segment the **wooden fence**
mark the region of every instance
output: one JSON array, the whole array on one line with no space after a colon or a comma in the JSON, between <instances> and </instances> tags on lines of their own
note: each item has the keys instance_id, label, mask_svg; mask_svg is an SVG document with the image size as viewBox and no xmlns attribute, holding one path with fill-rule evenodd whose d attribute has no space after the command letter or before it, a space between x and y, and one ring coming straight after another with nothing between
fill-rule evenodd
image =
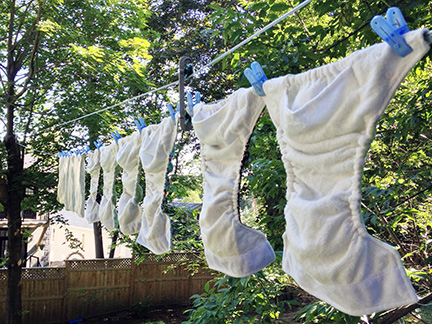
<instances>
[{"instance_id":1,"label":"wooden fence","mask_svg":"<svg viewBox=\"0 0 432 324\"><path fill-rule=\"evenodd\" d=\"M134 303L150 301L152 305L172 305L188 303L190 295L203 293L205 283L213 277L208 270L200 270L193 275L182 266L177 266L173 271L165 271L180 260L195 258L195 255L178 253L160 257L149 254L144 262L138 265L131 259L104 259L82 260L67 260L65 267L33 268L24 268L22 275L22 295L24 315L24 323L64 323L74 319L104 314L130 308ZM7 270L3 269L0 272L0 319L5 318L6 306Z\"/></svg>"}]
</instances>

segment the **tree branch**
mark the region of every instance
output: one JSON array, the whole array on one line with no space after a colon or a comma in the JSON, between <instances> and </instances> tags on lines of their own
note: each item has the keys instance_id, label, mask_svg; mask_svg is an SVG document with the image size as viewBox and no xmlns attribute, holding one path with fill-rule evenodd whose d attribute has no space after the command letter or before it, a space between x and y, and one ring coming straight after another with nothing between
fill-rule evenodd
<instances>
[{"instance_id":1,"label":"tree branch","mask_svg":"<svg viewBox=\"0 0 432 324\"><path fill-rule=\"evenodd\" d=\"M7 86L5 85L7 85L7 81L3 80L3 78L0 78L2 88L4 93L6 93ZM7 73L5 70L6 77L7 79Z\"/></svg>"},{"instance_id":2,"label":"tree branch","mask_svg":"<svg viewBox=\"0 0 432 324\"><path fill-rule=\"evenodd\" d=\"M411 312L410 311L411 316L413 316L417 320L424 324L430 324L428 323L416 315Z\"/></svg>"},{"instance_id":3,"label":"tree branch","mask_svg":"<svg viewBox=\"0 0 432 324\"><path fill-rule=\"evenodd\" d=\"M18 25L14 41L15 44L17 44L19 34L20 34L21 29L23 25L28 11L31 5L34 1L35 0L31 0L26 6L25 11L23 13Z\"/></svg>"},{"instance_id":4,"label":"tree branch","mask_svg":"<svg viewBox=\"0 0 432 324\"><path fill-rule=\"evenodd\" d=\"M391 226L387 220L386 221L385 217L378 214L379 219L386 225L385 228L388 233L393 239L394 241L399 247L401 254L402 257L406 255L408 253L403 246L396 234L391 227Z\"/></svg>"},{"instance_id":5,"label":"tree branch","mask_svg":"<svg viewBox=\"0 0 432 324\"><path fill-rule=\"evenodd\" d=\"M41 8L38 8L38 15L33 25L34 30L30 32L34 32L35 34L32 51L31 52L29 62L29 71L28 76L21 90L16 96L16 98L20 98L28 89L28 86L32 79L35 74L35 63L39 46L41 32L37 30L36 29L37 24L40 20L41 16Z\"/></svg>"},{"instance_id":6,"label":"tree branch","mask_svg":"<svg viewBox=\"0 0 432 324\"><path fill-rule=\"evenodd\" d=\"M365 23L349 34L338 41L337 41L330 46L326 48L319 50L315 51L314 53L316 54L329 51L330 50L340 44L344 42L356 34L361 30L370 24L368 21L367 23Z\"/></svg>"},{"instance_id":7,"label":"tree branch","mask_svg":"<svg viewBox=\"0 0 432 324\"><path fill-rule=\"evenodd\" d=\"M6 126L7 137L10 138L13 136L14 112L14 103L15 101L14 96L15 92L14 85L14 81L16 74L16 66L14 60L13 32L13 28L15 20L15 1L10 1L10 8L9 27L7 47L7 82L5 92L5 98L7 110L7 128Z\"/></svg>"},{"instance_id":8,"label":"tree branch","mask_svg":"<svg viewBox=\"0 0 432 324\"><path fill-rule=\"evenodd\" d=\"M382 11L375 14L371 11L369 4L367 4L372 16L370 19L367 19L367 22L362 25L349 34L338 41L337 41L327 48L315 51L315 53L320 53L328 51L331 49L344 42L356 34L365 27L370 25L370 21L374 15L381 15L386 12L386 10L382 10ZM395 6L397 6L404 1L402 0L395 4Z\"/></svg>"},{"instance_id":9,"label":"tree branch","mask_svg":"<svg viewBox=\"0 0 432 324\"><path fill-rule=\"evenodd\" d=\"M432 189L432 186L429 186L422 190L421 190L409 197L408 197L397 204L392 208L393 210L405 203L416 197L421 194L427 191Z\"/></svg>"},{"instance_id":10,"label":"tree branch","mask_svg":"<svg viewBox=\"0 0 432 324\"><path fill-rule=\"evenodd\" d=\"M421 307L426 304L430 303L432 300L432 293L430 293L430 294L426 296L419 300L419 302L411 305L399 308L390 312L391 313L384 314L385 317L381 319L379 318L373 323L382 324L389 324L394 323L398 320L405 316L416 309Z\"/></svg>"},{"instance_id":11,"label":"tree branch","mask_svg":"<svg viewBox=\"0 0 432 324\"><path fill-rule=\"evenodd\" d=\"M295 13L295 14L300 21L300 22L302 25L305 31L308 36L309 37L310 37L310 33L303 19L300 15L298 11L296 12ZM288 1L290 5L294 8L294 6L292 2L292 1L288 0L290 1Z\"/></svg>"},{"instance_id":12,"label":"tree branch","mask_svg":"<svg viewBox=\"0 0 432 324\"><path fill-rule=\"evenodd\" d=\"M29 104L30 106L28 120L25 127L24 132L23 145L25 145L26 141L27 135L29 132L30 127L33 116L34 111L34 107L36 99L35 95L34 94Z\"/></svg>"},{"instance_id":13,"label":"tree branch","mask_svg":"<svg viewBox=\"0 0 432 324\"><path fill-rule=\"evenodd\" d=\"M394 231L392 230L391 226L384 216L379 213L378 214L373 212L370 208L363 203L360 204L370 212L375 215L386 225L385 228L387 232L391 237L400 249L401 255L402 257L408 253L404 248L401 242ZM398 207L414 198L432 188L432 186L430 186L426 188L412 195L412 196L408 197L394 206L389 210L386 211L386 213L390 211L390 210L394 210Z\"/></svg>"},{"instance_id":14,"label":"tree branch","mask_svg":"<svg viewBox=\"0 0 432 324\"><path fill-rule=\"evenodd\" d=\"M69 58L73 57L73 55L74 54L70 53L66 55L63 60L58 62L54 64L51 64L41 67L36 70L35 69L35 74L38 74L44 71L53 69L54 67L58 67L62 65L62 64L66 64L68 62Z\"/></svg>"},{"instance_id":15,"label":"tree branch","mask_svg":"<svg viewBox=\"0 0 432 324\"><path fill-rule=\"evenodd\" d=\"M41 33L37 29L37 24L39 23L40 19L40 11L39 9L38 14L38 15L33 23L31 27L16 44L16 49L23 49L19 55L17 57L17 63L18 61L20 65L23 65L25 61L26 62L28 57L29 57L28 53L31 52L29 48L25 46L32 42L32 39L34 39ZM37 35L33 38L33 34Z\"/></svg>"},{"instance_id":16,"label":"tree branch","mask_svg":"<svg viewBox=\"0 0 432 324\"><path fill-rule=\"evenodd\" d=\"M365 4L367 7L371 15L373 15L373 11L368 1L362 0L361 2Z\"/></svg>"}]
</instances>

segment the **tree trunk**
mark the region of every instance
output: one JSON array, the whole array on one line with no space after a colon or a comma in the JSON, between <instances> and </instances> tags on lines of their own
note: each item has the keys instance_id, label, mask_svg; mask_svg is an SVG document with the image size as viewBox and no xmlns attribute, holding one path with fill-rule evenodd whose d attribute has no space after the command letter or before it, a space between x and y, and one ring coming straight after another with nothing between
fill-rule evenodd
<instances>
[{"instance_id":1,"label":"tree trunk","mask_svg":"<svg viewBox=\"0 0 432 324\"><path fill-rule=\"evenodd\" d=\"M15 19L15 1L10 1L10 15L8 41L7 64L7 80L5 102L7 113L6 135L4 141L7 153L7 158L6 187L7 193L5 199L5 209L8 221L8 258L6 263L8 271L8 280L6 300L6 324L22 324L22 319L21 279L22 261L21 203L24 197L23 172L23 159L14 132L14 122L16 103L17 98L15 89L17 72L20 67L20 63L15 59L16 49L16 44L14 44L13 28Z\"/></svg>"},{"instance_id":2,"label":"tree trunk","mask_svg":"<svg viewBox=\"0 0 432 324\"><path fill-rule=\"evenodd\" d=\"M104 258L103 244L102 239L102 233L101 224L100 222L97 222L93 223L94 234L95 244L95 257L98 258Z\"/></svg>"},{"instance_id":3,"label":"tree trunk","mask_svg":"<svg viewBox=\"0 0 432 324\"><path fill-rule=\"evenodd\" d=\"M7 135L4 140L7 151L8 160L7 181L7 199L5 207L8 221L8 258L7 262L8 276L8 281L6 302L7 308L6 324L18 324L22 323L21 279L22 261L22 242L21 219L21 204L24 194L23 183L23 160L20 154L16 140L13 135Z\"/></svg>"},{"instance_id":4,"label":"tree trunk","mask_svg":"<svg viewBox=\"0 0 432 324\"><path fill-rule=\"evenodd\" d=\"M102 231L102 226L100 221L93 223L93 229L95 244L95 257L98 258L104 258L103 240ZM102 176L100 173L99 177L98 186L98 191L96 199L96 202L100 204L101 200L102 200L102 196L99 192L100 189L102 185ZM90 143L91 143L95 142L97 138L97 134L93 132L90 132ZM90 126L89 129L93 129Z\"/></svg>"},{"instance_id":5,"label":"tree trunk","mask_svg":"<svg viewBox=\"0 0 432 324\"><path fill-rule=\"evenodd\" d=\"M110 259L114 258L115 250L116 243L118 238L118 231L115 231L112 237L111 249L110 250L109 257Z\"/></svg>"}]
</instances>

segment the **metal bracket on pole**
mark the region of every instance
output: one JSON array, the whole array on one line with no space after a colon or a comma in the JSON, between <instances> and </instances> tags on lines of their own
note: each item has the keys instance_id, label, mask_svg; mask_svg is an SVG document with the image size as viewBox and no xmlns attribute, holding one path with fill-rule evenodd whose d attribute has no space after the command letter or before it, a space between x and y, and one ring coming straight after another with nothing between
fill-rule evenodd
<instances>
[{"instance_id":1,"label":"metal bracket on pole","mask_svg":"<svg viewBox=\"0 0 432 324\"><path fill-rule=\"evenodd\" d=\"M179 67L179 96L180 94L179 103L179 111L180 117L179 117L181 129L184 131L188 131L192 129L192 124L186 124L185 121L185 106L184 101L185 95L184 90L185 68L186 63L191 63L192 61L189 57L185 56L184 56L180 58Z\"/></svg>"}]
</instances>

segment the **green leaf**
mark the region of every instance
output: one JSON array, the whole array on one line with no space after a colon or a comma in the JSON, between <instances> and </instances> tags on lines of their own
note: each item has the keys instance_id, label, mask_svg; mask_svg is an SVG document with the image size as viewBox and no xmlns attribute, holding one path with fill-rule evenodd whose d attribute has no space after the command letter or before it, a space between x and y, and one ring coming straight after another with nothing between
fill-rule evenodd
<instances>
[{"instance_id":1,"label":"green leaf","mask_svg":"<svg viewBox=\"0 0 432 324\"><path fill-rule=\"evenodd\" d=\"M428 274L424 271L415 270L413 269L409 269L411 270L407 270L407 275L411 278L416 280L425 279L430 281L431 279Z\"/></svg>"},{"instance_id":2,"label":"green leaf","mask_svg":"<svg viewBox=\"0 0 432 324\"><path fill-rule=\"evenodd\" d=\"M214 4L210 4L207 6L214 10L220 12L220 11L224 11L224 9L219 6L218 6Z\"/></svg>"},{"instance_id":3,"label":"green leaf","mask_svg":"<svg viewBox=\"0 0 432 324\"><path fill-rule=\"evenodd\" d=\"M259 3L255 3L250 6L250 9L253 11L257 11L265 7L267 7L267 4L264 2L257 2Z\"/></svg>"},{"instance_id":4,"label":"green leaf","mask_svg":"<svg viewBox=\"0 0 432 324\"><path fill-rule=\"evenodd\" d=\"M432 255L428 257L424 260L424 264L432 264Z\"/></svg>"},{"instance_id":5,"label":"green leaf","mask_svg":"<svg viewBox=\"0 0 432 324\"><path fill-rule=\"evenodd\" d=\"M246 287L251 278L251 276L247 276L247 277L240 278L240 284L244 287Z\"/></svg>"},{"instance_id":6,"label":"green leaf","mask_svg":"<svg viewBox=\"0 0 432 324\"><path fill-rule=\"evenodd\" d=\"M288 4L284 3L277 3L271 6L271 8L272 11L285 11L291 7Z\"/></svg>"}]
</instances>

